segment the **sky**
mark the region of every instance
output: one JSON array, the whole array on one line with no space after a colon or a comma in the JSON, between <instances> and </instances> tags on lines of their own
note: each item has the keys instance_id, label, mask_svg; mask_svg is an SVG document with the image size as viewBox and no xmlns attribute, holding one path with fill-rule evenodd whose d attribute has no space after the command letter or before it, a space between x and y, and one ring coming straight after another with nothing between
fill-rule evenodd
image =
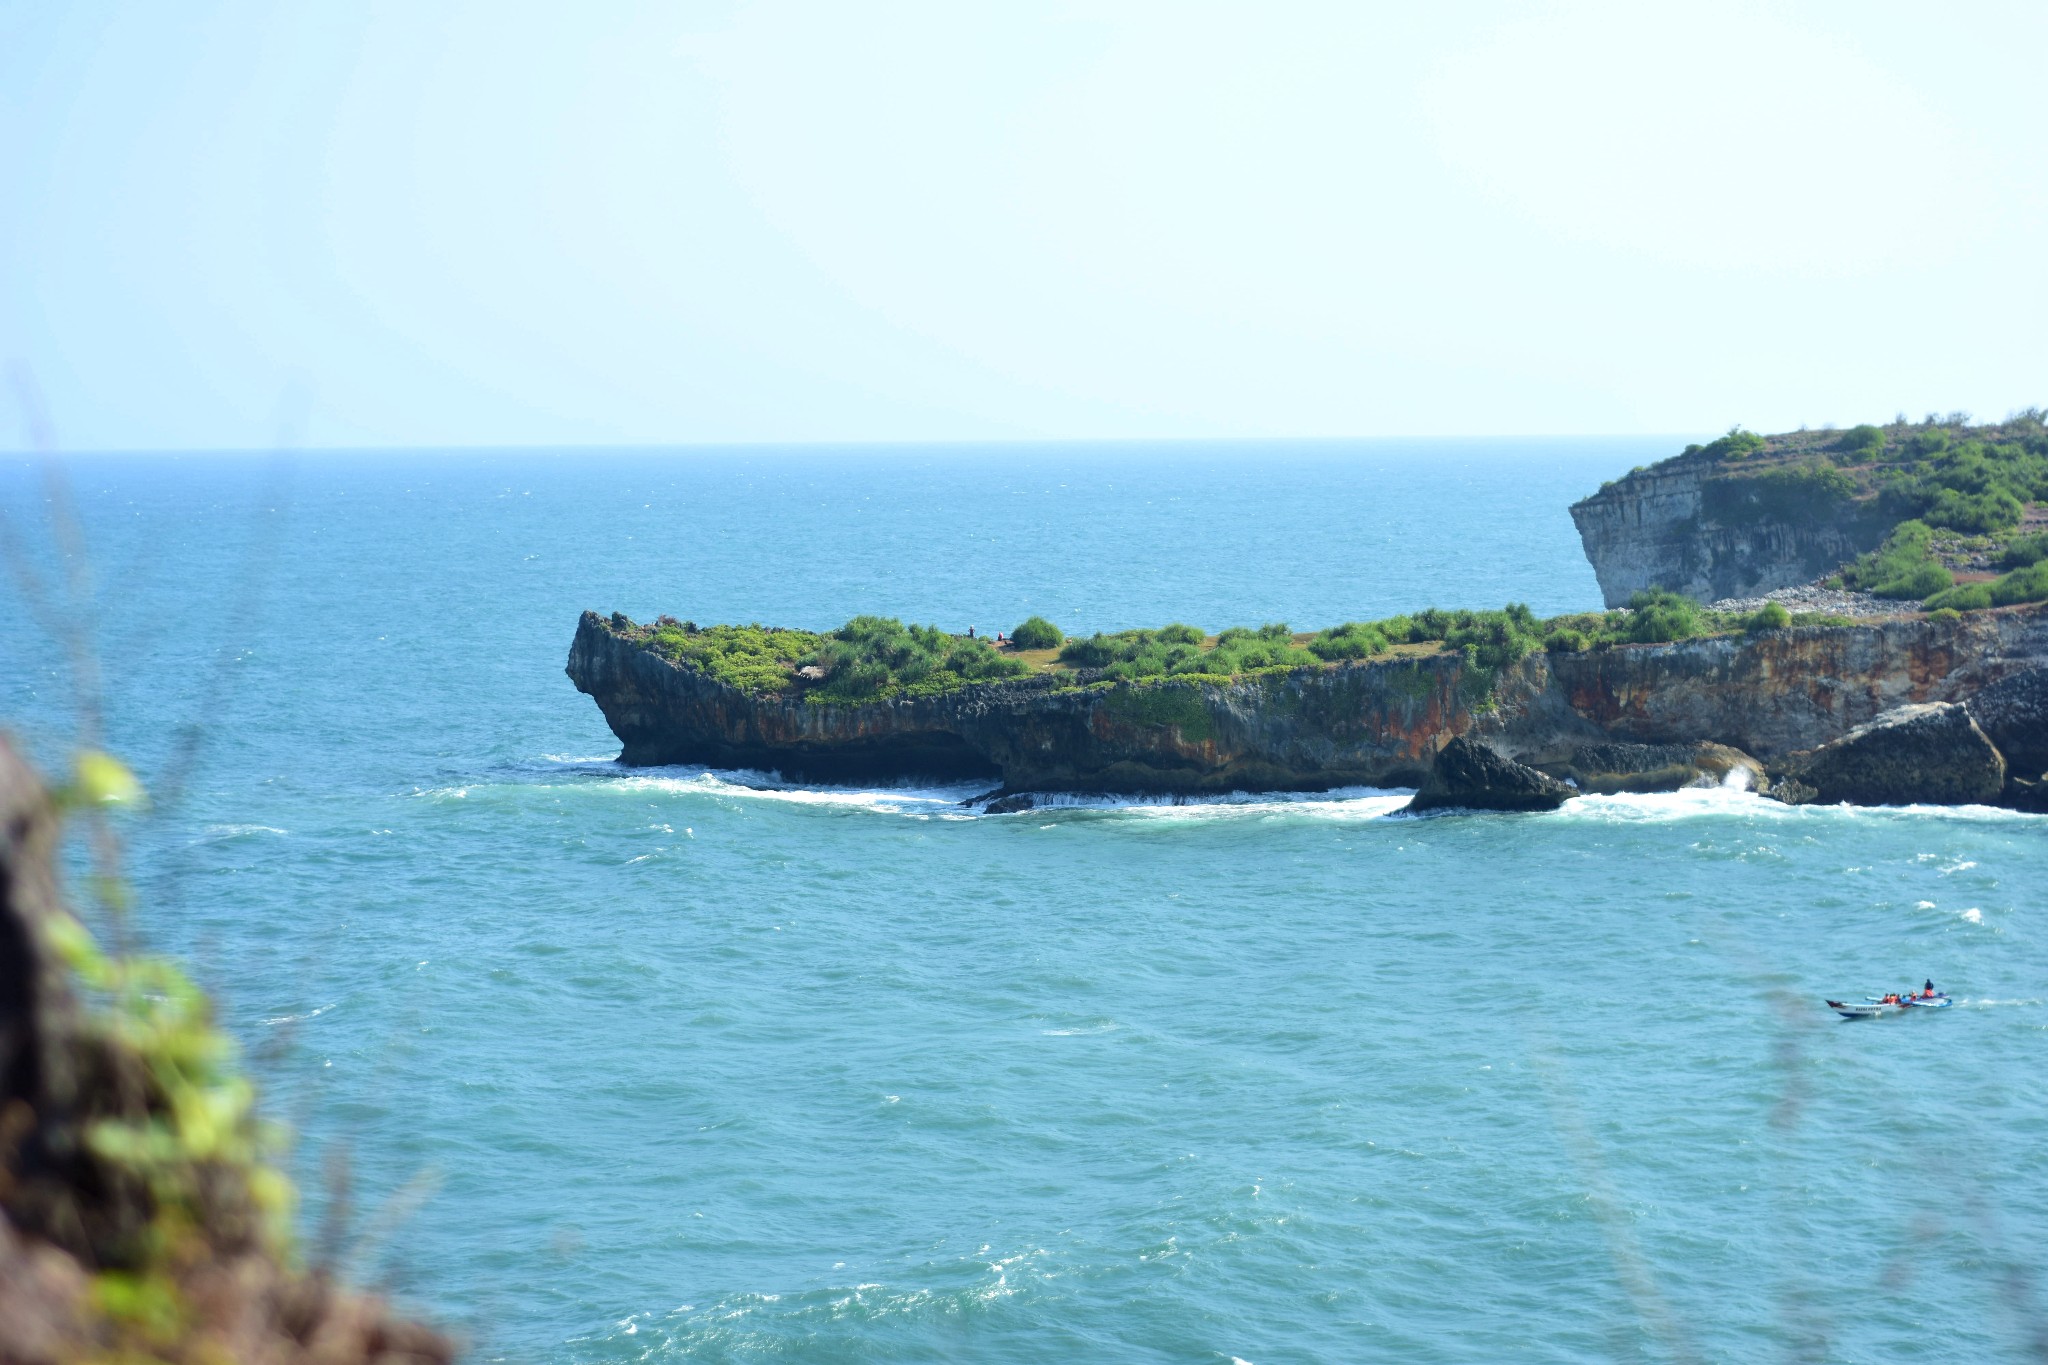
<instances>
[{"instance_id":1,"label":"sky","mask_svg":"<svg viewBox=\"0 0 2048 1365\"><path fill-rule=\"evenodd\" d=\"M1652 433L1784 428L1964 410L1986 418L2047 400L2048 4L1837 3L1060 3L627 3L0 0L0 355L14 371L0 445L22 448L30 402L71 449L634 444Z\"/></svg>"}]
</instances>

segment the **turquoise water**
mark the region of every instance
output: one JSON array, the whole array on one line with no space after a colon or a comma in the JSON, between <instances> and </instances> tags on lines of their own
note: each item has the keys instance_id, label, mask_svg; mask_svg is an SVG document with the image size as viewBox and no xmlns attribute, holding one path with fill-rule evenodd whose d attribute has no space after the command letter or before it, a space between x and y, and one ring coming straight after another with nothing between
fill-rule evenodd
<instances>
[{"instance_id":1,"label":"turquoise water","mask_svg":"<svg viewBox=\"0 0 2048 1365\"><path fill-rule=\"evenodd\" d=\"M327 1216L322 1169L343 1156L353 1179L352 1266L467 1334L482 1360L1432 1361L2030 1359L2048 1315L2038 1247L2048 1235L2047 950L2048 820L2002 813L1785 808L1734 791L1582 800L1551 816L1387 818L1400 798L1376 792L963 817L954 791L757 790L737 774L615 768L610 733L560 671L581 608L825 626L865 609L993 630L1040 611L1073 628L1285 620L1304 628L1421 605L1597 605L1564 505L1672 442L942 451L77 460L68 471L91 556L91 620L112 743L182 801L132 832L149 937L196 960L299 1144L314 1233ZM39 756L58 756L78 724L71 675L18 578L0 601L0 709ZM0 505L53 595L62 563L35 465L0 466ZM1962 1000L1945 1015L1845 1025L1817 1003L1932 977ZM181 766L180 727L199 721L196 762Z\"/></svg>"}]
</instances>

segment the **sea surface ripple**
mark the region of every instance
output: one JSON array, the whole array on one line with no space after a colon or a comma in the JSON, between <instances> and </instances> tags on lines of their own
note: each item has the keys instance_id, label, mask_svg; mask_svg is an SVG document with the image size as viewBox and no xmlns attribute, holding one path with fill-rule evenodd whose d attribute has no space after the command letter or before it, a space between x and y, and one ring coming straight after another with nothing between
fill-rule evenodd
<instances>
[{"instance_id":1,"label":"sea surface ripple","mask_svg":"<svg viewBox=\"0 0 2048 1365\"><path fill-rule=\"evenodd\" d=\"M826 626L864 609L992 630L1039 610L1072 627L1286 620L1305 628L1427 604L1596 606L1564 504L1671 443L1486 443L1333 447L458 455L83 459L69 470L98 585L83 618L107 672L107 734L173 802L130 834L147 938L193 958L298 1143L310 1238L341 1217L326 1172L350 1171L349 1267L467 1334L479 1360L1144 1361L2022 1360L2044 1339L2048 1205L2048 946L2040 925L2048 820L1993 810L1788 808L1733 789L1582 799L1551 815L1404 817L1400 794L1363 790L1180 803L1095 799L999 817L962 809L969 788L801 789L760 773L620 768L603 722L560 672L580 608ZM78 729L72 675L18 582L0 615L0 705L32 753L55 764ZM1933 978L1960 998L1944 1015L1845 1024L1819 1004ZM0 466L5 511L37 544L52 508L36 468ZM180 769L180 727L199 722L198 762Z\"/></svg>"}]
</instances>

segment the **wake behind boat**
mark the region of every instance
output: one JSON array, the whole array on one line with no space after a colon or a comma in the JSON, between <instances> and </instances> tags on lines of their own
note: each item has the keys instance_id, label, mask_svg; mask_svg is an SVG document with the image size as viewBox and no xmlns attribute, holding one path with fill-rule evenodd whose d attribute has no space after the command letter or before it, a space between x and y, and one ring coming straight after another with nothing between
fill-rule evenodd
<instances>
[{"instance_id":1,"label":"wake behind boat","mask_svg":"<svg viewBox=\"0 0 2048 1365\"><path fill-rule=\"evenodd\" d=\"M1865 996L1861 1002L1847 1002L1829 999L1826 1004L1843 1017L1851 1019L1876 1018L1908 1011L1949 1007L1953 1003L1947 993L1936 991L1930 979L1919 992L1889 993L1883 996Z\"/></svg>"}]
</instances>

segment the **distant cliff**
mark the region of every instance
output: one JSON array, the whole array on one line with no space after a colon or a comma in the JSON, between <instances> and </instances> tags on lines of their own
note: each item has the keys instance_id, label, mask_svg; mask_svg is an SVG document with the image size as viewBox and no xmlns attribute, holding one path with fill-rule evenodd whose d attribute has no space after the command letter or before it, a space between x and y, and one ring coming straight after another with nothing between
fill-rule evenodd
<instances>
[{"instance_id":1,"label":"distant cliff","mask_svg":"<svg viewBox=\"0 0 2048 1365\"><path fill-rule=\"evenodd\" d=\"M1091 791L1171 794L1418 784L1443 742L1468 732L1530 762L1557 761L1585 744L1719 742L1765 759L1818 746L1902 703L1959 700L2003 676L2048 660L2048 608L2026 607L1943 620L1904 619L1529 656L1497 672L1476 668L1462 652L1325 665L1219 683L1155 682L1082 685L1048 676L971 686L939 696L835 706L733 688L641 645L593 612L582 615L566 672L598 703L631 765L682 763L775 770L796 781L870 781L921 777L986 780L1008 792Z\"/></svg>"},{"instance_id":2,"label":"distant cliff","mask_svg":"<svg viewBox=\"0 0 2048 1365\"><path fill-rule=\"evenodd\" d=\"M1636 592L1660 587L1707 602L1809 583L1878 546L1893 527L1909 520L1996 548L2028 528L2048 523L2048 415L2031 408L1999 423L1971 425L1965 413L1842 430L1801 431L1765 437L1740 430L1609 483L1570 509L1609 607L1624 606ZM1996 601L2041 600L2030 586ZM1983 569L1986 563L1957 563L1953 568Z\"/></svg>"},{"instance_id":3,"label":"distant cliff","mask_svg":"<svg viewBox=\"0 0 2048 1365\"><path fill-rule=\"evenodd\" d=\"M1607 606L1625 606L1634 593L1655 587L1679 592L1703 602L1755 595L1810 582L1878 545L1894 520L1881 513L1874 498L1856 496L1847 487L1787 477L1780 470L1732 467L1707 455L1678 457L1632 473L1570 507Z\"/></svg>"}]
</instances>

